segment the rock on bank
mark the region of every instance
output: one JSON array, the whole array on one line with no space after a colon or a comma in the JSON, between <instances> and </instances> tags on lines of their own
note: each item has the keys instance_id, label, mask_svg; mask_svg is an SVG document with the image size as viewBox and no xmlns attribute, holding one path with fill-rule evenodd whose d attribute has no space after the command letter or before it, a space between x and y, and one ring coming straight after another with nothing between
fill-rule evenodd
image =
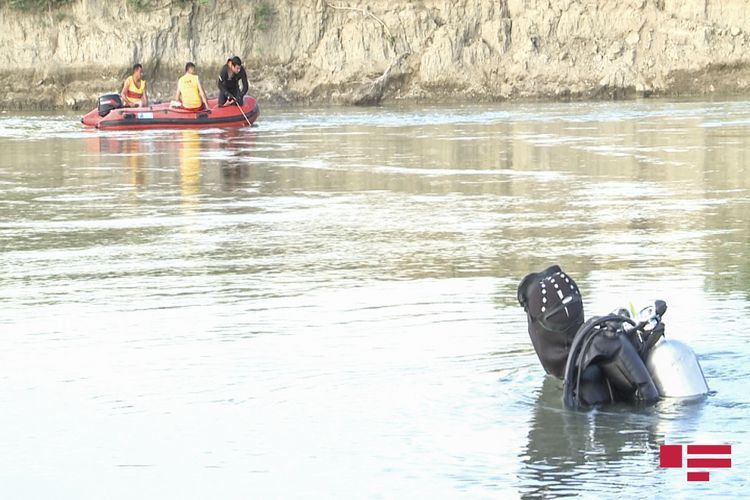
<instances>
[{"instance_id":1,"label":"rock on bank","mask_svg":"<svg viewBox=\"0 0 750 500\"><path fill-rule=\"evenodd\" d=\"M745 92L750 84L750 5L744 0L416 0L412 1L372 0L217 1L213 0L79 0L37 13L9 8L7 0L0 3L0 108L88 107L98 94L117 89L133 63L143 62L155 97L168 98L186 60L197 63L208 93L215 93L214 75L227 56L235 53L244 57L251 74L251 90L261 101L371 103L387 100L428 101L466 101L545 97L561 98L620 97L639 95L685 95Z\"/></svg>"}]
</instances>

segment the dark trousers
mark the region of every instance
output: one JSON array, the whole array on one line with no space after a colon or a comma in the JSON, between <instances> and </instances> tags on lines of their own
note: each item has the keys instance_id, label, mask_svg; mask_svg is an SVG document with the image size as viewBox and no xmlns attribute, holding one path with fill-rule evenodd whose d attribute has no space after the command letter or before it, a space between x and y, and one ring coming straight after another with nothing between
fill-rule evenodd
<instances>
[{"instance_id":1,"label":"dark trousers","mask_svg":"<svg viewBox=\"0 0 750 500\"><path fill-rule=\"evenodd\" d=\"M227 101L230 97L234 98L241 107L243 103L243 96L239 93L239 89L234 90L230 89L228 92L221 88L219 88L219 93L218 102L219 106L224 106Z\"/></svg>"}]
</instances>

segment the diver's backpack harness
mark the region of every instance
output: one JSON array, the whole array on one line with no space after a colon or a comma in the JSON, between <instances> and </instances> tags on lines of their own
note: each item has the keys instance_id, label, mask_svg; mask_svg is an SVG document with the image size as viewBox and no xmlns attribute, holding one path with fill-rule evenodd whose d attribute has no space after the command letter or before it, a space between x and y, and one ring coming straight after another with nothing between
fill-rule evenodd
<instances>
[{"instance_id":1,"label":"diver's backpack harness","mask_svg":"<svg viewBox=\"0 0 750 500\"><path fill-rule=\"evenodd\" d=\"M653 402L659 399L659 393L646 367L639 351L625 334L625 324L635 328L639 326L629 318L615 314L589 319L578 331L572 345L566 365L564 380L563 399L566 406L573 407L604 402L587 398L583 390L582 377L587 368L595 365L603 372L609 393L610 402L621 401Z\"/></svg>"}]
</instances>

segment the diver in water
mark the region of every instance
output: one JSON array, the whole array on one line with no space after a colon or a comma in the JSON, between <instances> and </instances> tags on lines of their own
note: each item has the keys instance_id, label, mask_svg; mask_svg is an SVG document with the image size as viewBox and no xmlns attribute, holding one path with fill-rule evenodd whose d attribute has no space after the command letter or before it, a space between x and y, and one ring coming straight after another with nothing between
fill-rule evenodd
<instances>
[{"instance_id":1,"label":"diver in water","mask_svg":"<svg viewBox=\"0 0 750 500\"><path fill-rule=\"evenodd\" d=\"M555 265L540 272L527 275L519 285L517 295L520 304L527 313L529 336L542 365L547 373L563 380L563 398L566 406L573 407L619 402L642 403L653 403L663 396L693 396L707 393L708 389L696 357L690 348L676 340L664 341L664 326L661 319L666 310L666 303L658 300L642 321L636 323L625 309L613 314L592 318L584 322L584 310L580 292L574 280Z\"/></svg>"}]
</instances>

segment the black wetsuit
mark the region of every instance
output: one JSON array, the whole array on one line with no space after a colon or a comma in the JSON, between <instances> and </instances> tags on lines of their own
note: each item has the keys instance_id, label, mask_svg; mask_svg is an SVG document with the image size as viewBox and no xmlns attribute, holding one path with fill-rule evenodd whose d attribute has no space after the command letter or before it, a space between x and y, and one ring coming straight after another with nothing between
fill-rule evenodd
<instances>
[{"instance_id":1,"label":"black wetsuit","mask_svg":"<svg viewBox=\"0 0 750 500\"><path fill-rule=\"evenodd\" d=\"M225 104L229 97L233 97L242 106L243 100L248 91L248 83L245 68L241 66L240 72L235 75L229 68L227 63L221 69L218 81L219 95L219 105L222 106ZM240 81L242 84L242 90L240 90Z\"/></svg>"},{"instance_id":2,"label":"black wetsuit","mask_svg":"<svg viewBox=\"0 0 750 500\"><path fill-rule=\"evenodd\" d=\"M636 346L620 327L627 321L623 316L613 315L594 317L584 323L584 310L580 292L574 280L564 273L556 264L540 272L527 275L519 285L517 293L519 302L527 313L528 329L533 346L543 367L547 373L564 380L564 403L569 407L609 403L617 401L640 402L655 402L660 396L640 353L645 353L640 345Z\"/></svg>"}]
</instances>

